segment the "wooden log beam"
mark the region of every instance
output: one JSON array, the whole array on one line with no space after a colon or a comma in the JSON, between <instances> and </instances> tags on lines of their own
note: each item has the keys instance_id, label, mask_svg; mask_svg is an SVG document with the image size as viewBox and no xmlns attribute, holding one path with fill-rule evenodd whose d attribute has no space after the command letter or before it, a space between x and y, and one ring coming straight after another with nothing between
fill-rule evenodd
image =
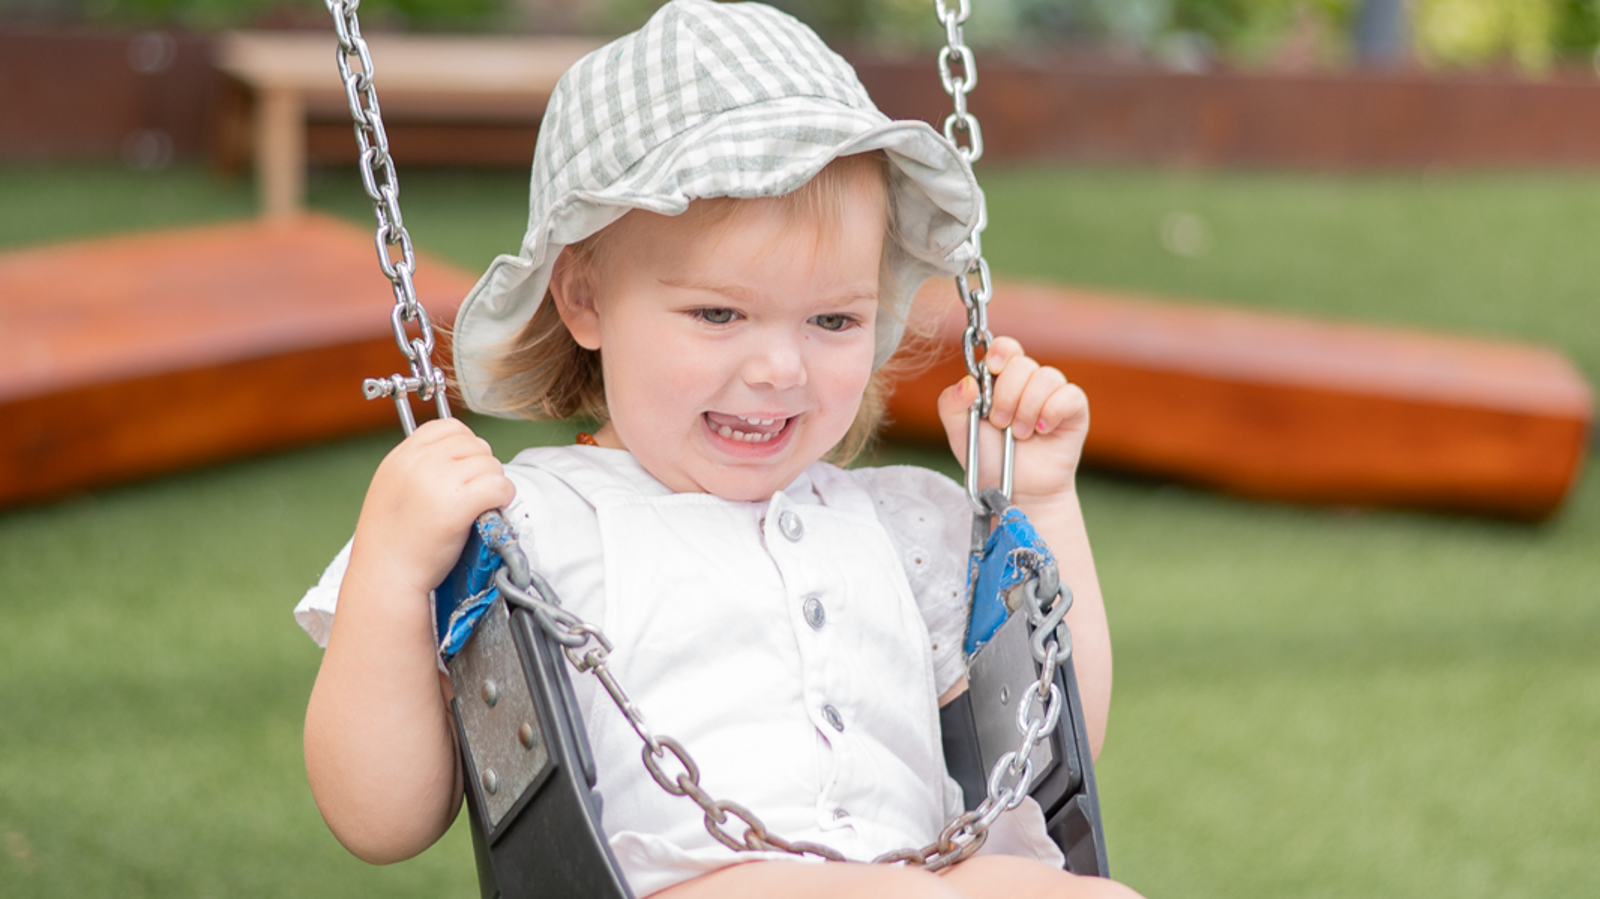
<instances>
[{"instance_id":1,"label":"wooden log beam","mask_svg":"<svg viewBox=\"0 0 1600 899\"><path fill-rule=\"evenodd\" d=\"M1194 482L1253 497L1325 503L1415 506L1537 519L1558 507L1582 465L1592 414L1591 390L1561 355L1536 347L1004 283L991 310L991 324L1086 387L1094 410L1087 463ZM361 399L360 378L391 373L402 365L388 325L393 293L377 268L370 232L329 218L301 216L93 240L0 254L0 327L17 349L0 360L0 505L32 501L254 453L395 425L392 404ZM959 377L960 310L947 281L928 285L918 310L929 310L946 361L899 386L891 407L895 437L942 440L933 408L938 390ZM417 271L418 294L437 322L449 322L472 276L423 256Z\"/></svg>"},{"instance_id":2,"label":"wooden log beam","mask_svg":"<svg viewBox=\"0 0 1600 899\"><path fill-rule=\"evenodd\" d=\"M85 489L398 424L391 401L366 402L359 391L362 377L382 377L405 366L388 323L394 295L378 267L371 232L326 217L303 215L279 220L207 226L55 245L0 254L0 328L18 349L0 358L0 505L44 500ZM473 280L458 270L422 256L415 277L420 300L446 323Z\"/></svg>"},{"instance_id":3,"label":"wooden log beam","mask_svg":"<svg viewBox=\"0 0 1600 899\"><path fill-rule=\"evenodd\" d=\"M990 310L991 331L1016 337L1033 356L1058 367L1090 396L1092 424L1084 455L1088 464L1192 482L1250 497L1313 503L1414 507L1538 519L1553 513L1575 481L1585 455L1593 409L1592 391L1569 361L1554 351L1534 346L1019 284L1000 284ZM931 282L919 296L919 313L928 317L945 361L898 386L890 407L893 437L944 441L932 404L939 391L963 375L959 344L964 315L948 282Z\"/></svg>"}]
</instances>

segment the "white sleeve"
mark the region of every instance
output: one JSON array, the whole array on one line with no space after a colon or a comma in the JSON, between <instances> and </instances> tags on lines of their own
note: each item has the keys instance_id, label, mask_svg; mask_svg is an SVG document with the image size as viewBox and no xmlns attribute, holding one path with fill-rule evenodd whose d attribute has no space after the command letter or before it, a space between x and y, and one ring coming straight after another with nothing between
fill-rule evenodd
<instances>
[{"instance_id":1,"label":"white sleeve","mask_svg":"<svg viewBox=\"0 0 1600 899\"><path fill-rule=\"evenodd\" d=\"M599 622L604 618L603 566L595 562L600 541L594 510L566 484L550 473L520 462L521 457L506 466L506 473L516 487L516 496L504 510L507 519L518 532L520 543L532 567L558 588L566 608L588 621ZM327 566L316 584L308 589L293 611L296 620L318 646L326 649L342 583L350 558L352 537ZM573 687L581 708L589 708L596 695L595 679L573 677ZM430 620L435 620L430 592ZM446 670L441 658L439 670Z\"/></svg>"},{"instance_id":2,"label":"white sleeve","mask_svg":"<svg viewBox=\"0 0 1600 899\"><path fill-rule=\"evenodd\" d=\"M941 695L967 673L963 648L967 621L967 565L972 529L972 512L963 487L938 472L912 466L885 467L852 471L873 499L876 512L898 552L911 589L931 636L937 695Z\"/></svg>"},{"instance_id":3,"label":"white sleeve","mask_svg":"<svg viewBox=\"0 0 1600 899\"><path fill-rule=\"evenodd\" d=\"M579 589L569 588L566 592L581 601L582 611L594 621L604 614L599 566L578 564L585 557L569 547L598 546L597 528L592 509L566 485L550 473L514 463L505 467L518 492L505 511L532 566L553 583L565 583L568 565L577 569ZM342 582L350 561L352 537L329 563L316 584L307 590L294 609L295 620L319 647L326 648Z\"/></svg>"},{"instance_id":4,"label":"white sleeve","mask_svg":"<svg viewBox=\"0 0 1600 899\"><path fill-rule=\"evenodd\" d=\"M349 562L352 540L347 542L325 569L317 583L308 589L294 609L294 618L319 647L326 648L341 584Z\"/></svg>"}]
</instances>

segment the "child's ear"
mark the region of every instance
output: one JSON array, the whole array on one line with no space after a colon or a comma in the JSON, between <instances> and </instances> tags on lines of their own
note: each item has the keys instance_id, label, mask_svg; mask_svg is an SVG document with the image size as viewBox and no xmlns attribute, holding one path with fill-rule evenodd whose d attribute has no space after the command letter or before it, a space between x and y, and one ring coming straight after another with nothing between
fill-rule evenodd
<instances>
[{"instance_id":1,"label":"child's ear","mask_svg":"<svg viewBox=\"0 0 1600 899\"><path fill-rule=\"evenodd\" d=\"M553 265L549 291L562 321L578 345L589 350L600 350L600 334L591 265L585 260L578 259L564 247Z\"/></svg>"}]
</instances>

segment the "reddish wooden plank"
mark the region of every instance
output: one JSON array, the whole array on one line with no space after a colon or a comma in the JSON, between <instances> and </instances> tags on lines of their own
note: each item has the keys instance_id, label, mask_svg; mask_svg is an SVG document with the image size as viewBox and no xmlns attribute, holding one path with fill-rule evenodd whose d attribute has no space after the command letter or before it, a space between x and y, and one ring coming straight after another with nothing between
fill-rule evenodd
<instances>
[{"instance_id":1,"label":"reddish wooden plank","mask_svg":"<svg viewBox=\"0 0 1600 899\"><path fill-rule=\"evenodd\" d=\"M1176 304L1065 289L1002 283L990 310L991 331L1016 336L1031 354L1058 367L1087 391L1093 420L1084 458L1092 464L1186 480L1254 497L1306 502L1423 507L1537 519L1552 513L1574 483L1584 458L1593 407L1591 390L1567 359L1546 348L1393 329L1348 325L1213 307ZM946 362L900 385L891 403L892 435L942 441L932 399L963 373L958 354L949 349ZM932 283L919 296L919 309L937 309L935 332L942 343L957 347L962 320L948 283Z\"/></svg>"},{"instance_id":2,"label":"reddish wooden plank","mask_svg":"<svg viewBox=\"0 0 1600 899\"><path fill-rule=\"evenodd\" d=\"M1578 474L1592 415L1591 391L1565 358L1541 348L1018 285L1000 286L991 323L1085 386L1093 402L1094 424L1086 453L1091 463L1195 481L1252 496L1301 501L1418 506L1538 518L1555 509ZM114 238L20 251L0 256L0 327L17 349L0 362L0 504L39 500L94 486L393 424L392 406L360 399L358 381L399 367L388 324L393 299L368 231L329 219L309 216L281 224L258 221ZM945 363L900 387L892 407L898 435L939 439L932 398L959 375L959 309L946 282L928 286L922 307L937 309ZM419 262L418 293L437 321L448 321L472 278L425 257Z\"/></svg>"},{"instance_id":3,"label":"reddish wooden plank","mask_svg":"<svg viewBox=\"0 0 1600 899\"><path fill-rule=\"evenodd\" d=\"M328 217L306 216L282 223L254 221L79 242L0 254L0 328L19 349L0 359L0 503L47 499L68 492L395 423L393 404L363 400L360 378L387 375L403 363L391 335L392 290L378 269L372 233ZM415 279L420 300L446 322L473 280L458 270L423 256Z\"/></svg>"}]
</instances>

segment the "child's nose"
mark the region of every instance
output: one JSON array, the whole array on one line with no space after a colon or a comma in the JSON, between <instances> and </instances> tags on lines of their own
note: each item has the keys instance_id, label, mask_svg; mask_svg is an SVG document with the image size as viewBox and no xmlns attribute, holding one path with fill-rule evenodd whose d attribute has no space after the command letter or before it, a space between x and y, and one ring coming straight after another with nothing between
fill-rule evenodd
<instances>
[{"instance_id":1,"label":"child's nose","mask_svg":"<svg viewBox=\"0 0 1600 899\"><path fill-rule=\"evenodd\" d=\"M744 366L743 377L748 384L776 389L790 389L806 384L806 374L802 350L797 338L766 335L751 349Z\"/></svg>"}]
</instances>

